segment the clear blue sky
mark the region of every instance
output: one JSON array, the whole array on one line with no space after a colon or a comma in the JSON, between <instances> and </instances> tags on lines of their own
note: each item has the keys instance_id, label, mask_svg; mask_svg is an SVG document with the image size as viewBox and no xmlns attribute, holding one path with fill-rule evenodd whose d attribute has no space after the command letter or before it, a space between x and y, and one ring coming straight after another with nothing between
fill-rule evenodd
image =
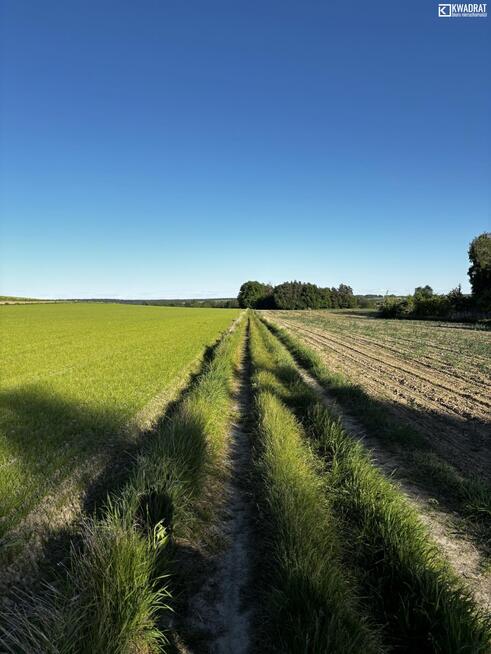
<instances>
[{"instance_id":1,"label":"clear blue sky","mask_svg":"<svg viewBox=\"0 0 491 654\"><path fill-rule=\"evenodd\" d=\"M444 292L461 282L467 291L467 246L472 237L490 228L490 17L483 19L438 19L436 0L357 2L238 0L113 0L0 0L2 9L1 293L50 297L192 297L236 295L240 283L250 278L276 283L294 278L329 286L347 282L358 292L406 292L425 282Z\"/></svg>"}]
</instances>

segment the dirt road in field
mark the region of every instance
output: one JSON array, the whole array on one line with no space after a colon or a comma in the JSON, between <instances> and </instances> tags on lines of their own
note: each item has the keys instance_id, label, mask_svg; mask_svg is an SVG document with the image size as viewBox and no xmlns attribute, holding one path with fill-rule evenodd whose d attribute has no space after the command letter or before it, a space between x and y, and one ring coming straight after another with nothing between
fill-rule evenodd
<instances>
[{"instance_id":1,"label":"dirt road in field","mask_svg":"<svg viewBox=\"0 0 491 654\"><path fill-rule=\"evenodd\" d=\"M229 448L227 458L227 478L220 517L214 528L214 537L221 545L218 552L207 561L203 579L187 602L187 616L184 621L182 634L191 643L186 645L180 644L179 649L183 654L232 654L247 654L250 650L250 626L253 610L247 595L252 565L251 560L254 505L249 476L251 467L251 442L246 419L250 412L250 398L248 362L245 348L236 390L235 412L237 417L231 427Z\"/></svg>"},{"instance_id":2,"label":"dirt road in field","mask_svg":"<svg viewBox=\"0 0 491 654\"><path fill-rule=\"evenodd\" d=\"M290 330L308 345L319 352L332 372L341 372L350 381L358 384L372 397L383 402L391 412L424 432L438 451L464 471L474 473L479 472L489 479L491 475L491 397L485 382L485 376L475 371L468 376L442 365L436 356L430 355L422 362L402 358L397 347L393 344L350 333L345 336L287 319L277 319L272 313L269 318L281 326Z\"/></svg>"}]
</instances>

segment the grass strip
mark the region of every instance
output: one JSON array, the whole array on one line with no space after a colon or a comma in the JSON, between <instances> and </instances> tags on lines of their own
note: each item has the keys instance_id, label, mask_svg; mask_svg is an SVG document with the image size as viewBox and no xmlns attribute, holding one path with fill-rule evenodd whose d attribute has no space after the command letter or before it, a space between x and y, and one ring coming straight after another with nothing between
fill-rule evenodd
<instances>
[{"instance_id":1,"label":"grass strip","mask_svg":"<svg viewBox=\"0 0 491 654\"><path fill-rule=\"evenodd\" d=\"M172 567L172 545L178 537L199 539L205 524L212 519L213 509L203 510L203 499L223 474L222 465L233 408L233 378L241 353L245 324L243 319L235 330L225 335L170 419L163 421L135 463L135 472L118 497L109 498L101 516L88 519L82 528L80 541L72 550L68 568L58 584L47 587L41 596L22 596L18 605L6 613L0 641L5 651L26 654L148 654L166 651L167 640L162 618L172 605L168 586Z\"/></svg>"},{"instance_id":2,"label":"grass strip","mask_svg":"<svg viewBox=\"0 0 491 654\"><path fill-rule=\"evenodd\" d=\"M359 576L363 587L369 596L374 615L387 624L388 641L397 651L475 654L488 652L491 644L491 623L477 608L470 594L464 587L430 538L418 515L392 483L387 480L373 465L363 445L349 437L337 420L331 416L324 406L316 403L308 414L309 426L308 430L318 446L318 450L329 464L328 485L341 524L345 525L346 559L360 571Z\"/></svg>"},{"instance_id":3,"label":"grass strip","mask_svg":"<svg viewBox=\"0 0 491 654\"><path fill-rule=\"evenodd\" d=\"M262 484L265 509L271 530L269 537L273 565L268 576L268 604L272 643L271 648L279 652L293 652L358 654L361 650L371 653L382 651L378 644L378 638L362 615L352 585L340 563L340 545L336 528L327 499L324 477L318 461L308 447L302 427L290 409L279 399L278 394L288 392L271 370L275 368L275 364L262 339L259 326L253 322L251 333L251 351L259 440L256 459Z\"/></svg>"},{"instance_id":4,"label":"grass strip","mask_svg":"<svg viewBox=\"0 0 491 654\"><path fill-rule=\"evenodd\" d=\"M275 351L279 377L287 387L282 396L290 399L318 452L326 463L326 489L343 541L343 557L346 565L355 571L376 620L385 628L386 642L390 650L404 652L475 653L488 652L491 642L491 625L489 619L478 610L470 595L431 540L417 514L397 488L376 469L362 444L352 439L318 399L315 393L300 380L291 355L269 331L264 336L270 350Z\"/></svg>"}]
</instances>

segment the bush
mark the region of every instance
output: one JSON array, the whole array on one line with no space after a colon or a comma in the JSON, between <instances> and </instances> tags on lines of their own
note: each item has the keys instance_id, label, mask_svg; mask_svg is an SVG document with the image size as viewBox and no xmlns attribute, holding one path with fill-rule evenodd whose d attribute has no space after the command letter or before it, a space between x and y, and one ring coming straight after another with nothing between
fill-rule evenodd
<instances>
[{"instance_id":1,"label":"bush","mask_svg":"<svg viewBox=\"0 0 491 654\"><path fill-rule=\"evenodd\" d=\"M447 296L443 295L439 295L425 296L421 295L419 296L414 296L414 308L412 312L415 317L446 317L449 315L451 308L452 308Z\"/></svg>"},{"instance_id":2,"label":"bush","mask_svg":"<svg viewBox=\"0 0 491 654\"><path fill-rule=\"evenodd\" d=\"M386 296L379 310L379 316L386 318L399 318L408 317L412 314L414 307L414 300L412 296L409 296L405 298L398 298L394 296Z\"/></svg>"}]
</instances>

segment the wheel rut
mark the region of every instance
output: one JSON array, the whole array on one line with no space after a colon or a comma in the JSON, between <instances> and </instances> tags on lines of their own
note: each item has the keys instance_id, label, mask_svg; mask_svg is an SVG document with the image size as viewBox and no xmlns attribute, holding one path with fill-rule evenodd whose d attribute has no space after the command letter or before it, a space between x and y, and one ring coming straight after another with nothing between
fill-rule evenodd
<instances>
[{"instance_id":1,"label":"wheel rut","mask_svg":"<svg viewBox=\"0 0 491 654\"><path fill-rule=\"evenodd\" d=\"M252 550L255 507L250 476L252 451L248 418L251 408L249 376L248 341L249 335L247 331L235 392L235 419L231 427L226 466L226 481L224 489L222 506L218 521L213 528L221 545L220 550L207 561L203 570L203 582L188 599L186 616L182 632L184 636L191 634L193 645L179 646L179 651L188 654L248 654L251 650L251 625L253 610L249 590L252 573Z\"/></svg>"}]
</instances>

